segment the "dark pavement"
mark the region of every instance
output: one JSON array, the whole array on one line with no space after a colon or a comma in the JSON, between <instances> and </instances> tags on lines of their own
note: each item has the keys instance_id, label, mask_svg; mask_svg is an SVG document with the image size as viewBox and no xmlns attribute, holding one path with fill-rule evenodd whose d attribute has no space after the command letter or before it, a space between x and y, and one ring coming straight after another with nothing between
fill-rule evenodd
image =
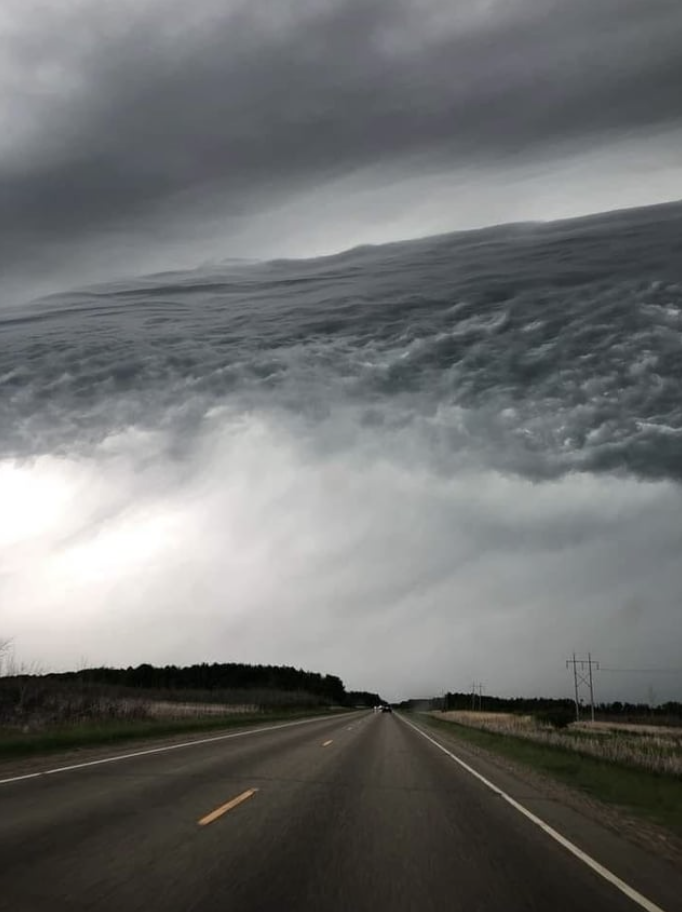
<instances>
[{"instance_id":1,"label":"dark pavement","mask_svg":"<svg viewBox=\"0 0 682 912\"><path fill-rule=\"evenodd\" d=\"M0 785L0 910L15 912L138 912L217 912L267 912L277 910L331 912L460 910L464 912L539 910L546 912L630 912L657 907L639 904L620 892L394 714L359 713L241 736ZM605 859L632 873L631 885L668 912L682 909L682 877L670 866L603 833ZM599 830L586 822L585 851L599 852ZM571 840L580 841L580 824L575 817L567 818ZM201 826L200 821L220 808L223 812ZM532 811L541 816L538 798Z\"/></svg>"}]
</instances>

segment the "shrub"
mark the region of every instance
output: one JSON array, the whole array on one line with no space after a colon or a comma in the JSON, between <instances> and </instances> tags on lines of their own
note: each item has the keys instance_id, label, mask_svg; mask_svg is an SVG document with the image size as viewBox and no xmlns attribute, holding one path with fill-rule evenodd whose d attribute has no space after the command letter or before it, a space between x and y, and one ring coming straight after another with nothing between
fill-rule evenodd
<instances>
[{"instance_id":1,"label":"shrub","mask_svg":"<svg viewBox=\"0 0 682 912\"><path fill-rule=\"evenodd\" d=\"M575 719L575 714L568 709L560 708L548 709L535 713L534 717L538 725L543 726L548 726L557 729L563 729L568 727Z\"/></svg>"}]
</instances>

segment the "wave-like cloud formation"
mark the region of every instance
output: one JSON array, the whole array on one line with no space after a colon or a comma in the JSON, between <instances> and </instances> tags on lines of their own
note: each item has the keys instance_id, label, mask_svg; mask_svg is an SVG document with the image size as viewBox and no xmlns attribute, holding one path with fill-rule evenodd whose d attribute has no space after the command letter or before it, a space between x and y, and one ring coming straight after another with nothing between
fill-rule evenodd
<instances>
[{"instance_id":1,"label":"wave-like cloud formation","mask_svg":"<svg viewBox=\"0 0 682 912\"><path fill-rule=\"evenodd\" d=\"M548 226L522 225L357 251L315 261L245 265L161 276L58 296L3 316L0 355L0 539L4 554L0 588L8 631L50 661L101 661L243 659L325 666L357 685L404 693L458 686L496 670L491 688L561 691L563 652L585 647L646 666L677 662L682 441L682 279L677 251L682 207L672 206Z\"/></svg>"},{"instance_id":2,"label":"wave-like cloud formation","mask_svg":"<svg viewBox=\"0 0 682 912\"><path fill-rule=\"evenodd\" d=\"M130 424L169 430L177 447L186 447L210 408L228 398L236 407L280 409L321 425L332 409L369 434L399 438L414 433L431 441L432 457L446 470L470 459L533 478L555 477L571 470L630 472L644 477L681 479L682 409L680 362L682 311L677 239L682 228L682 207L672 206L548 226L514 226L379 248L366 248L336 257L177 274L55 298L5 317L6 345L0 361L0 429L5 452L20 454L82 445Z\"/></svg>"}]
</instances>

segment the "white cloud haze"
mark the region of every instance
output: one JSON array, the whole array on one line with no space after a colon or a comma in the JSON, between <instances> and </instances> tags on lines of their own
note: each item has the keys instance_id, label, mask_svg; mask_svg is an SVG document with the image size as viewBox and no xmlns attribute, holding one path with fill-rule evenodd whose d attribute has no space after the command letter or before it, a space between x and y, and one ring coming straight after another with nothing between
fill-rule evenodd
<instances>
[{"instance_id":1,"label":"white cloud haze","mask_svg":"<svg viewBox=\"0 0 682 912\"><path fill-rule=\"evenodd\" d=\"M490 690L533 694L539 680L554 695L568 691L563 654L588 647L607 664L629 667L675 666L679 659L677 600L682 579L679 563L681 491L677 485L576 474L540 484L479 467L448 477L425 468L429 460L418 441L397 439L330 419L313 433L281 415L243 416L218 409L187 459L178 464L163 456L163 440L131 431L106 439L87 457L42 456L33 461L4 465L0 476L4 565L0 583L4 626L48 666L72 667L82 659L111 664L243 660L290 663L342 673L351 686L385 689L392 696L431 692L439 686L465 690L472 678L484 678ZM622 693L623 680L600 682L601 697ZM657 693L665 694L671 682L655 678ZM638 681L626 683L636 696Z\"/></svg>"}]
</instances>

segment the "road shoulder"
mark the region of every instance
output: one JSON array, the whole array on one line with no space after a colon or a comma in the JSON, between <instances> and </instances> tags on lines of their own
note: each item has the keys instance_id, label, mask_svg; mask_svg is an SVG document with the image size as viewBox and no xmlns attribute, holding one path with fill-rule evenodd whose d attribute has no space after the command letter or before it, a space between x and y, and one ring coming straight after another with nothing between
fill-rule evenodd
<instances>
[{"instance_id":1,"label":"road shoulder","mask_svg":"<svg viewBox=\"0 0 682 912\"><path fill-rule=\"evenodd\" d=\"M660 904L665 908L679 908L682 901L682 843L672 834L663 828L631 816L624 811L601 802L537 771L484 748L464 741L442 726L430 725L426 716L414 715L409 720L512 798L645 895L658 896L665 900Z\"/></svg>"},{"instance_id":2,"label":"road shoulder","mask_svg":"<svg viewBox=\"0 0 682 912\"><path fill-rule=\"evenodd\" d=\"M109 758L122 758L139 753L161 751L166 748L205 743L211 740L224 740L274 728L309 724L328 721L339 718L338 714L316 715L301 718L270 720L238 726L230 725L222 729L214 727L151 737L136 738L115 743L76 747L61 751L37 752L28 756L0 759L0 781L18 777L40 775L46 771L84 764L102 762Z\"/></svg>"}]
</instances>

